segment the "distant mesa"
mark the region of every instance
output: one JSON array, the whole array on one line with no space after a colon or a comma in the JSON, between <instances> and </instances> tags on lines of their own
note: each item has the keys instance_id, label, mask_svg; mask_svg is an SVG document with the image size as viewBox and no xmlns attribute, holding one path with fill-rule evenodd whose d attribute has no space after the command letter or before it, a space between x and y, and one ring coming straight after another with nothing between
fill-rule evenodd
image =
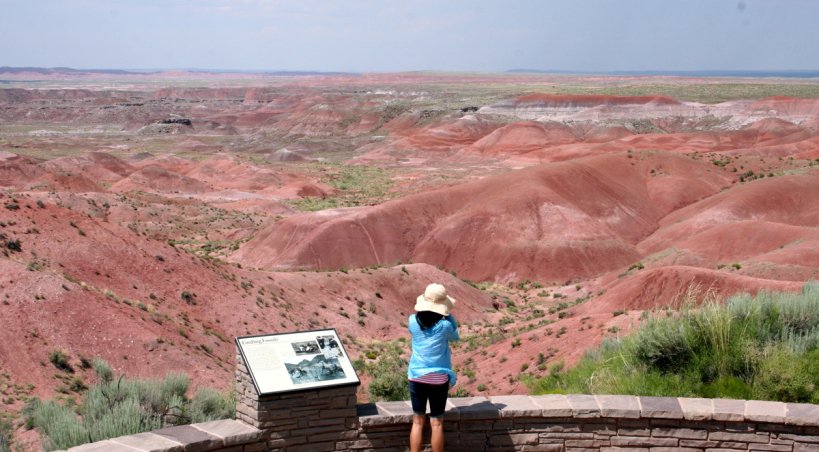
<instances>
[{"instance_id":1,"label":"distant mesa","mask_svg":"<svg viewBox=\"0 0 819 452\"><path fill-rule=\"evenodd\" d=\"M144 134L171 134L173 135L182 134L193 131L193 124L191 119L173 116L163 119L157 120L139 129L137 133Z\"/></svg>"}]
</instances>

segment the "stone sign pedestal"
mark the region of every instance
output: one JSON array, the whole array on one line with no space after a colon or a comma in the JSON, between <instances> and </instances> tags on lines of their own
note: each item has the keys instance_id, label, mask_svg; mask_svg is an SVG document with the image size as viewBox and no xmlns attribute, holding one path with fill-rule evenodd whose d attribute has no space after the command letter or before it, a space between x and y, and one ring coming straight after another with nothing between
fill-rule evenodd
<instances>
[{"instance_id":1,"label":"stone sign pedestal","mask_svg":"<svg viewBox=\"0 0 819 452\"><path fill-rule=\"evenodd\" d=\"M314 389L304 391L267 395L258 395L242 355L237 351L236 383L237 401L237 419L261 430L267 446L266 450L299 451L336 450L336 442L353 440L357 437L358 418L356 404L356 385Z\"/></svg>"}]
</instances>

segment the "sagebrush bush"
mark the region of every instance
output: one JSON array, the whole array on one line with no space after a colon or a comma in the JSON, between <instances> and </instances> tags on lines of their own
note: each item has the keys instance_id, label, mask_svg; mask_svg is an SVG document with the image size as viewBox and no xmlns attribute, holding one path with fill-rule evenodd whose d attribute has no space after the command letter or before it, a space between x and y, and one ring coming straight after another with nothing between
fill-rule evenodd
<instances>
[{"instance_id":1,"label":"sagebrush bush","mask_svg":"<svg viewBox=\"0 0 819 452\"><path fill-rule=\"evenodd\" d=\"M724 303L711 299L696 307L692 302L684 303L680 311L669 316L653 316L633 334L623 338L606 340L598 348L588 352L574 369L567 371L556 369L544 378L527 380L534 392L569 392L675 396L722 397L818 403L819 399L819 284L807 283L801 293L774 293L762 292L753 297L746 295L734 296Z\"/></svg>"},{"instance_id":2,"label":"sagebrush bush","mask_svg":"<svg viewBox=\"0 0 819 452\"><path fill-rule=\"evenodd\" d=\"M128 379L123 376L116 378L109 364L97 358L92 364L99 381L83 393L81 404L74 406L70 400L64 404L34 399L23 409L29 425L39 430L44 439L45 450L66 449L80 444L153 430L163 427L233 417L236 398L232 395L224 395L212 390L200 389L191 400L186 395L190 385L190 379L184 374L170 374L161 380L146 380Z\"/></svg>"},{"instance_id":3,"label":"sagebrush bush","mask_svg":"<svg viewBox=\"0 0 819 452\"><path fill-rule=\"evenodd\" d=\"M400 346L394 344L390 344L379 354L376 362L372 363L366 363L363 370L374 377L368 387L368 394L371 401L397 401L409 399L409 389L407 381L407 372L408 362L403 356L403 351Z\"/></svg>"}]
</instances>

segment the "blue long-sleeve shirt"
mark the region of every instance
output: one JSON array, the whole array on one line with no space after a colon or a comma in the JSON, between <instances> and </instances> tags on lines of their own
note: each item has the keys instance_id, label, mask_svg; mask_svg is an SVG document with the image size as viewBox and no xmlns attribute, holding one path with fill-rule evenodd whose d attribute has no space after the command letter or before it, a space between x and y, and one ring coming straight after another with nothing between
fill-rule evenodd
<instances>
[{"instance_id":1,"label":"blue long-sleeve shirt","mask_svg":"<svg viewBox=\"0 0 819 452\"><path fill-rule=\"evenodd\" d=\"M408 328L412 336L412 353L408 367L408 379L414 379L430 373L444 373L448 375L450 386L455 386L456 376L452 369L449 342L459 340L458 325L454 317L450 315L443 318L430 328L423 330L416 319L416 314L409 316Z\"/></svg>"}]
</instances>

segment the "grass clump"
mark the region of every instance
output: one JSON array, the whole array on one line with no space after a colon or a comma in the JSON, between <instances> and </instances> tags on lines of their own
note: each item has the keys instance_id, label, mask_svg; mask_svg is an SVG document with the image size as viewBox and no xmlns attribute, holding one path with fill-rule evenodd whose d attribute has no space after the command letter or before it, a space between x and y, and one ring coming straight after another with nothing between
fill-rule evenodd
<instances>
[{"instance_id":1,"label":"grass clump","mask_svg":"<svg viewBox=\"0 0 819 452\"><path fill-rule=\"evenodd\" d=\"M232 394L221 394L209 389L201 389L191 398L187 397L190 381L185 374L170 374L161 380L148 380L128 379L123 376L116 378L110 366L100 359L95 359L92 366L97 374L98 382L84 392L78 406L71 401L64 404L53 400L45 401L35 398L27 404L24 410L28 425L42 433L45 450L66 449L81 444L178 425L217 419L231 418L234 413L235 400Z\"/></svg>"},{"instance_id":2,"label":"grass clump","mask_svg":"<svg viewBox=\"0 0 819 452\"><path fill-rule=\"evenodd\" d=\"M724 303L711 299L698 306L688 303L676 315L651 318L635 333L622 338L605 340L598 348L588 352L578 365L570 370L555 368L544 378L527 380L534 393L591 393L751 399L791 402L819 403L819 283L807 283L801 293L760 293L755 296L741 295L733 297Z\"/></svg>"}]
</instances>

